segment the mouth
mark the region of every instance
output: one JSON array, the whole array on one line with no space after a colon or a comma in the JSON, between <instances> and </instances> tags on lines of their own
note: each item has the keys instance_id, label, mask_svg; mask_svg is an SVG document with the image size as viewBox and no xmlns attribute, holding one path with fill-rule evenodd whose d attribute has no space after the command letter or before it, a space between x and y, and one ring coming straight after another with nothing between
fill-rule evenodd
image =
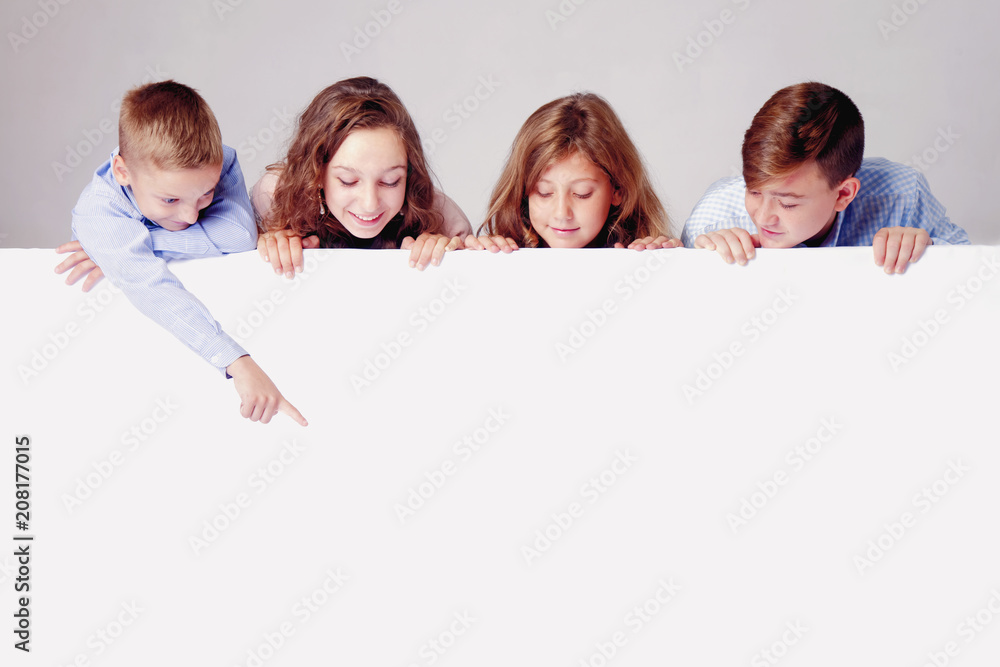
<instances>
[{"instance_id":1,"label":"mouth","mask_svg":"<svg viewBox=\"0 0 1000 667\"><path fill-rule=\"evenodd\" d=\"M573 228L559 228L552 226L548 226L552 231L558 235L565 236L570 235L576 232L580 229L579 227Z\"/></svg>"},{"instance_id":2,"label":"mouth","mask_svg":"<svg viewBox=\"0 0 1000 667\"><path fill-rule=\"evenodd\" d=\"M360 226L367 227L372 227L377 225L382 217L383 213L373 216L362 216L350 211L348 212Z\"/></svg>"},{"instance_id":3,"label":"mouth","mask_svg":"<svg viewBox=\"0 0 1000 667\"><path fill-rule=\"evenodd\" d=\"M760 227L760 232L766 236L770 238L775 238L779 236L783 235L783 233L764 227Z\"/></svg>"}]
</instances>

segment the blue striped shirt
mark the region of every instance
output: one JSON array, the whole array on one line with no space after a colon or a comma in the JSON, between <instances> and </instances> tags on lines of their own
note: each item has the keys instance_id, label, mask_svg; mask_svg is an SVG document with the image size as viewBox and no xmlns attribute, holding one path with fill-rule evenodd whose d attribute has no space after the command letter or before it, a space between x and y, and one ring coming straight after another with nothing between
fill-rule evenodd
<instances>
[{"instance_id":1,"label":"blue striped shirt","mask_svg":"<svg viewBox=\"0 0 1000 667\"><path fill-rule=\"evenodd\" d=\"M952 223L946 215L944 206L934 197L924 176L914 168L881 158L866 158L856 175L861 184L858 194L844 211L839 212L821 247L848 246L871 246L878 230L885 227L915 227L927 230L934 244L945 245L970 244L966 231ZM723 178L711 185L694 208L685 224L681 239L686 247L693 247L697 236L712 231L739 227L756 234L757 229L745 207L745 183L742 177Z\"/></svg>"},{"instance_id":2,"label":"blue striped shirt","mask_svg":"<svg viewBox=\"0 0 1000 667\"><path fill-rule=\"evenodd\" d=\"M221 175L212 203L201 211L198 222L181 231L169 231L144 217L136 204L131 187L119 185L112 172L110 159L101 166L81 195L72 213L73 238L79 240L84 250L115 286L122 290L136 308L164 327L190 348L223 373L232 362L248 353L225 333L204 305L186 289L167 266L167 260L210 257L256 249L257 230L243 176L234 149L224 145L224 157Z\"/></svg>"}]
</instances>

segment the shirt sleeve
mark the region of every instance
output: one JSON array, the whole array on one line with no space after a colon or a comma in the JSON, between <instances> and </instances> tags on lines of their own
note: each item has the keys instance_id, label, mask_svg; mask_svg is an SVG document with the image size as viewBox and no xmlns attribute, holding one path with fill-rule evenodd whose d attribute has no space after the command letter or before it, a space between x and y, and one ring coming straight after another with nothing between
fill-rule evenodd
<instances>
[{"instance_id":1,"label":"shirt sleeve","mask_svg":"<svg viewBox=\"0 0 1000 667\"><path fill-rule=\"evenodd\" d=\"M935 245L969 245L970 241L965 230L951 222L947 216L945 208L933 195L923 174L919 174L917 178L917 185L913 211L910 219L904 221L904 226L911 226L926 229Z\"/></svg>"},{"instance_id":2,"label":"shirt sleeve","mask_svg":"<svg viewBox=\"0 0 1000 667\"><path fill-rule=\"evenodd\" d=\"M155 254L149 229L130 213L124 202L108 196L85 192L73 212L72 221L73 230L84 250L114 285L120 289L138 310L165 328L191 349L224 374L229 364L248 353L225 333L203 304L187 290L168 268L165 259ZM184 235L186 230L170 234Z\"/></svg>"},{"instance_id":3,"label":"shirt sleeve","mask_svg":"<svg viewBox=\"0 0 1000 667\"><path fill-rule=\"evenodd\" d=\"M224 150L223 168L212 203L201 212L198 222L182 232L174 232L155 225L148 230L154 254L166 259L194 259L254 250L257 242L257 229L243 175L234 150L227 146Z\"/></svg>"},{"instance_id":4,"label":"shirt sleeve","mask_svg":"<svg viewBox=\"0 0 1000 667\"><path fill-rule=\"evenodd\" d=\"M266 171L253 187L250 196L254 214L256 221L262 221L270 211L275 190L278 182L279 174L272 171Z\"/></svg>"},{"instance_id":5,"label":"shirt sleeve","mask_svg":"<svg viewBox=\"0 0 1000 667\"><path fill-rule=\"evenodd\" d=\"M722 229L739 228L755 233L756 229L745 207L745 188L742 178L734 177L721 179L712 184L694 207L683 228L681 239L685 247L694 247L694 241L701 234Z\"/></svg>"}]
</instances>

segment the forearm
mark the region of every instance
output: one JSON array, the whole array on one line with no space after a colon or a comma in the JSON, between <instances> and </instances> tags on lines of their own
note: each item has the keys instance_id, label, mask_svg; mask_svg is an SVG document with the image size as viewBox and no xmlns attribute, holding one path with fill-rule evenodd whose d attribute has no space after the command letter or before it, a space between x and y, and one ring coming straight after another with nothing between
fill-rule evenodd
<instances>
[{"instance_id":1,"label":"forearm","mask_svg":"<svg viewBox=\"0 0 1000 667\"><path fill-rule=\"evenodd\" d=\"M203 304L187 290L169 270L164 260L153 253L149 237L142 226L124 224L114 219L106 220L74 218L74 228L79 236L83 248L114 285L119 288L139 311L165 328L192 350L222 372L234 360L247 352L224 332Z\"/></svg>"}]
</instances>

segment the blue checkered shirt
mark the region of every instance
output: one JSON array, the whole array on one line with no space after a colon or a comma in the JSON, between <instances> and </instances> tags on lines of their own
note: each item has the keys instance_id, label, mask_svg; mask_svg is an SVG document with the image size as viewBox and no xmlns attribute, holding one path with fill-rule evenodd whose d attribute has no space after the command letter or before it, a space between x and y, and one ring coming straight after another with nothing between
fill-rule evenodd
<instances>
[{"instance_id":1,"label":"blue checkered shirt","mask_svg":"<svg viewBox=\"0 0 1000 667\"><path fill-rule=\"evenodd\" d=\"M859 193L843 212L839 212L821 247L848 246L870 246L878 230L885 227L915 227L927 230L934 244L943 245L970 244L965 230L950 222L943 206L933 195L923 174L911 167L881 158L866 158L856 175L861 184ZM712 231L739 227L756 234L757 230L745 207L745 183L742 177L723 178L711 185L694 208L685 225L681 237L685 247L693 247L697 236Z\"/></svg>"}]
</instances>

